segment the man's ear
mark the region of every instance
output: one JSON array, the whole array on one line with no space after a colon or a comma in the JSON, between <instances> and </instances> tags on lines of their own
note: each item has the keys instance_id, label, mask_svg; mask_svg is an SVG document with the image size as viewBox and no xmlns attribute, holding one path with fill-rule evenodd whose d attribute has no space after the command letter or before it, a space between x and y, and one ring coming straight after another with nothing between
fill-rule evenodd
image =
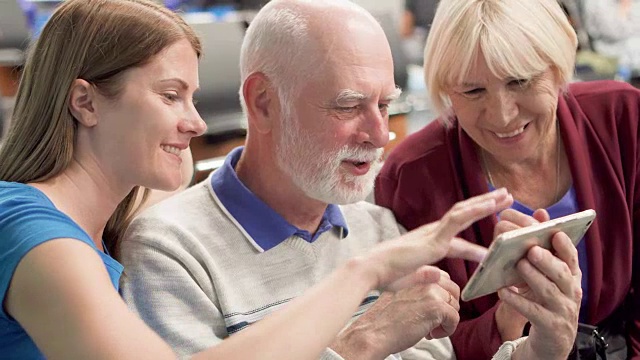
<instances>
[{"instance_id":1,"label":"man's ear","mask_svg":"<svg viewBox=\"0 0 640 360\"><path fill-rule=\"evenodd\" d=\"M95 90L91 84L85 80L81 79L77 79L72 82L69 96L68 105L70 112L79 123L87 127L92 127L97 125L98 121L95 109L95 97L96 93Z\"/></svg>"},{"instance_id":2,"label":"man's ear","mask_svg":"<svg viewBox=\"0 0 640 360\"><path fill-rule=\"evenodd\" d=\"M274 123L278 120L279 112L279 101L277 93L270 80L263 73L257 72L248 76L244 82L242 89L249 120L261 134L270 132Z\"/></svg>"}]
</instances>

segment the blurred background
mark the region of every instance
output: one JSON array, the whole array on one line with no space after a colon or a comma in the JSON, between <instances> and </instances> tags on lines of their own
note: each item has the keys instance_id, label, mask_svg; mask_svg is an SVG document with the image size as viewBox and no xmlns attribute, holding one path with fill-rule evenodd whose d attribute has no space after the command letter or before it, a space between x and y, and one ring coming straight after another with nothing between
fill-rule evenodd
<instances>
[{"instance_id":1,"label":"blurred background","mask_svg":"<svg viewBox=\"0 0 640 360\"><path fill-rule=\"evenodd\" d=\"M269 0L158 0L158 2L179 13L196 29L203 41L204 53L200 66L201 90L198 94L198 109L208 125L207 134L192 141L192 150L196 168L196 181L204 177L206 173L220 164L222 159L233 147L243 144L246 133L246 121L242 114L237 93L240 85L239 66L240 47L245 32L255 14ZM559 0L579 36L575 81L602 79L613 79L629 82L635 86L640 85L640 0ZM386 149L390 150L407 135L421 128L436 117L428 102L422 75L422 53L438 0L354 0L379 19L391 45L395 66L395 81L404 90L402 98L393 105L389 125L392 139ZM0 0L0 140L10 121L11 113L26 49L39 32L61 0Z\"/></svg>"}]
</instances>

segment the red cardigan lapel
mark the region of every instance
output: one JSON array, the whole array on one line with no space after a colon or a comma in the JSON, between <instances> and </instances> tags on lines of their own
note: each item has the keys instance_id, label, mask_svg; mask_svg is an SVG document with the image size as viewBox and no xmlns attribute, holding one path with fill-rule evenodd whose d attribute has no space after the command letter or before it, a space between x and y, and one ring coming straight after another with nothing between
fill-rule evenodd
<instances>
[{"instance_id":1,"label":"red cardigan lapel","mask_svg":"<svg viewBox=\"0 0 640 360\"><path fill-rule=\"evenodd\" d=\"M575 101L570 93L560 97L557 111L560 128L572 175L572 180L576 193L577 202L580 210L591 209L596 209L596 203L593 194L593 187L591 170L593 167L587 155L589 151L582 142L580 132L584 129L578 129L576 124L585 124L589 122L578 119L585 116L580 110L579 104L572 105L573 112L566 103ZM603 267L601 256L603 250L601 240L599 236L599 224L596 218L585 236L587 254L589 283L588 294L588 321L593 321L596 315L601 294Z\"/></svg>"}]
</instances>

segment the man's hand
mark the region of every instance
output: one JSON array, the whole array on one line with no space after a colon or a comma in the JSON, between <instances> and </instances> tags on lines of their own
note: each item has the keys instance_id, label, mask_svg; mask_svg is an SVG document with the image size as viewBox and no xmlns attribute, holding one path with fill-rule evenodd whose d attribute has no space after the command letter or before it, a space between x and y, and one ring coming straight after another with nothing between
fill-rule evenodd
<instances>
[{"instance_id":1,"label":"man's hand","mask_svg":"<svg viewBox=\"0 0 640 360\"><path fill-rule=\"evenodd\" d=\"M433 279L440 275L433 283L415 286L401 290L395 293L383 293L373 306L339 335L331 348L345 359L380 359L392 354L400 352L414 345L424 337L431 338L439 338L448 336L454 331L459 321L459 297L460 289L449 277L447 273L434 267L423 269Z\"/></svg>"}]
</instances>

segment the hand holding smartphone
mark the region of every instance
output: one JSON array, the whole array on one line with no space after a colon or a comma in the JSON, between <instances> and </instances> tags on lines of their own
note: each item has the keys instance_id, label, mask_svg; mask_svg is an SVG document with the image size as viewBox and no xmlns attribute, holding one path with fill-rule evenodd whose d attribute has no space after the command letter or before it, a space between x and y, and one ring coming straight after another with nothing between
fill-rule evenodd
<instances>
[{"instance_id":1,"label":"hand holding smartphone","mask_svg":"<svg viewBox=\"0 0 640 360\"><path fill-rule=\"evenodd\" d=\"M488 254L476 269L474 273L462 291L461 300L468 301L495 292L501 288L517 284L523 281L518 274L515 267L518 261L523 258L531 247L535 245L552 250L551 239L556 232L565 232L576 246L594 220L596 215L594 210L584 211L526 227L502 233L493 241L488 250Z\"/></svg>"}]
</instances>

